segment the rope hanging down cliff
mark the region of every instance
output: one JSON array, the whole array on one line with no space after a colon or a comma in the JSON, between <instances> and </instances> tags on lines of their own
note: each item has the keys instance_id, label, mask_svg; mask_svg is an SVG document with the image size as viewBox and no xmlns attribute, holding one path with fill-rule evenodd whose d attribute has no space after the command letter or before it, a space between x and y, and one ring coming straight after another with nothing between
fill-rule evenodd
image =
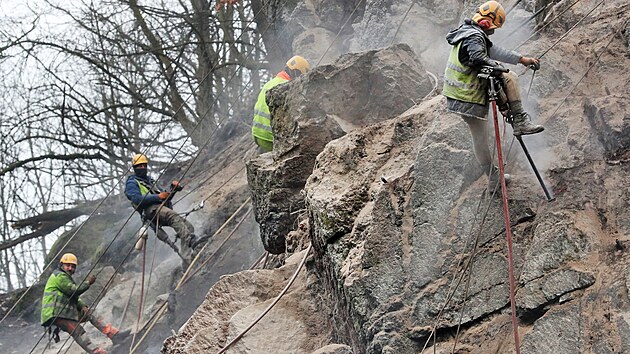
<instances>
[{"instance_id":1,"label":"rope hanging down cliff","mask_svg":"<svg viewBox=\"0 0 630 354\"><path fill-rule=\"evenodd\" d=\"M107 196L94 210L90 215L81 225L64 245L58 253L62 252L64 247L74 238L89 219L96 211L105 200L113 191L120 182L124 176L123 176L110 191ZM124 227L128 222L134 213L132 212L123 225L119 231L114 237L105 250L99 257L88 273L88 275L94 270L95 266L99 263L103 256L112 244L120 234L120 233ZM1 323L13 310L22 299L23 299L33 286L32 285L27 290L14 304L12 308L8 311L0 322ZM188 136L180 147L177 152L171 159L168 163L166 168L171 165L174 160L175 155L181 151L181 150L189 138ZM201 118L194 128L193 131L197 128L206 117L209 109ZM209 142L215 134L218 128L213 131L213 133L207 138L204 148ZM197 87L198 88L201 83L208 78L212 70L210 70L204 77L200 83ZM151 143L144 151L145 153L154 144L156 139L154 138ZM44 272L54 262L55 258L45 267ZM116 274L119 268L118 266L115 272L109 280L108 283L109 284L111 280ZM183 175L189 170L195 160L193 160L186 170ZM37 346L45 334L45 331L42 336L37 342L33 350ZM199 156L200 152L204 150L200 148L196 155L195 159ZM162 128L162 132L167 127L170 121ZM236 73L234 73L228 82L234 78ZM194 89L190 96L192 97L192 94L194 94ZM217 125L221 126L222 121ZM177 109L182 109L183 105ZM101 295L99 292L98 299ZM125 258L126 261L129 254ZM215 65L218 65L218 61ZM108 287L106 287L102 290L104 290ZM159 135L157 133L156 137ZM81 284L84 282L82 280ZM185 104L186 100L184 103Z\"/></svg>"}]
</instances>

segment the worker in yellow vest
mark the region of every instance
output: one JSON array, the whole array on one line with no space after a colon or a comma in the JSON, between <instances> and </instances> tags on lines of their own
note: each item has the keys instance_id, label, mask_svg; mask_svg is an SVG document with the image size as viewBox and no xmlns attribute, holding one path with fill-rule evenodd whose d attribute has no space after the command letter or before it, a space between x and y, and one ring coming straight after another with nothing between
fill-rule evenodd
<instances>
[{"instance_id":1,"label":"worker in yellow vest","mask_svg":"<svg viewBox=\"0 0 630 354\"><path fill-rule=\"evenodd\" d=\"M180 241L180 251L185 262L189 264L196 255L196 249L208 240L207 235L199 238L195 235L194 226L187 220L172 209L173 208L171 200L173 192L182 188L178 181L171 181L171 192L163 190L148 174L148 158L143 154L136 154L132 159L132 165L134 173L128 177L125 187L125 193L135 209L140 213L143 220L149 222L150 226L157 232L160 227L165 226L169 226L174 229Z\"/></svg>"},{"instance_id":2,"label":"worker in yellow vest","mask_svg":"<svg viewBox=\"0 0 630 354\"><path fill-rule=\"evenodd\" d=\"M73 253L65 253L60 260L59 267L50 276L47 281L42 299L41 320L41 325L49 328L56 326L54 333L55 341L58 341L58 335L59 329L70 334L74 339L88 354L104 354L106 350L94 346L80 323L88 321L92 324L116 344L120 342L130 334L129 330L121 332L110 324L106 324L88 308L87 304L80 299L80 295L89 289L96 279L94 275L89 276L83 284L77 285L72 277L78 264L78 258Z\"/></svg>"},{"instance_id":3,"label":"worker in yellow vest","mask_svg":"<svg viewBox=\"0 0 630 354\"><path fill-rule=\"evenodd\" d=\"M301 56L297 55L287 61L286 65L283 71L279 72L275 77L264 85L259 94L254 109L254 115L252 129L252 136L255 142L263 152L268 152L273 150L273 135L271 125L271 116L269 108L266 101L266 93L272 88L308 72L310 65L308 61Z\"/></svg>"},{"instance_id":4,"label":"worker in yellow vest","mask_svg":"<svg viewBox=\"0 0 630 354\"><path fill-rule=\"evenodd\" d=\"M474 152L485 173L489 175L489 187L493 188L499 182L497 168L493 164L487 140L486 117L488 110L487 81L477 77L481 66L498 66L497 61L513 64L518 63L538 69L540 64L538 59L524 56L518 53L493 45L489 38L495 29L502 27L505 22L506 14L502 6L497 1L488 1L480 6L472 19L466 19L462 25L447 34L446 39L452 47L445 71L443 93L447 98L447 110L460 114L468 125L472 134ZM517 76L511 72L502 74L504 96L499 94L498 106L501 112L512 125L514 136L539 133L545 129L541 126L532 124L528 115L523 108Z\"/></svg>"}]
</instances>

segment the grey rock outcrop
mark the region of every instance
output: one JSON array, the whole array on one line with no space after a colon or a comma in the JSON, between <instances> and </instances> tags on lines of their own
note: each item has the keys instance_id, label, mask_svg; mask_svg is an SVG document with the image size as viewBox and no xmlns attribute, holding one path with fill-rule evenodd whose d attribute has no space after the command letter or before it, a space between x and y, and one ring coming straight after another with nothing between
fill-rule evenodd
<instances>
[{"instance_id":1,"label":"grey rock outcrop","mask_svg":"<svg viewBox=\"0 0 630 354\"><path fill-rule=\"evenodd\" d=\"M295 183L295 192L303 188L300 223L307 226L315 254L307 266L318 278L317 287L301 290L307 299L317 290L317 298L331 304L331 318L319 318L335 330L320 335L321 350L348 350L355 353L416 353L433 344L432 329L436 328L435 352L504 353L513 351L506 231L501 199L484 193L486 181L472 154L468 129L461 119L444 111L444 98L434 97L386 120L369 120L364 110L356 121L346 118L362 106L353 104L360 96L340 106L328 103L346 95L321 96L326 105L305 101L314 77L344 93L348 83L327 79L328 73L340 74L327 66L314 70L313 77L291 83L272 93L273 108L280 119L273 125L279 136L276 152L258 158L266 176L288 174L275 169L286 159L302 173L311 170L306 183ZM556 201L547 203L518 145L511 147L508 133L503 142L508 171L513 178L507 192L510 211L514 267L516 313L522 353L621 353L629 351L630 270L630 188L627 105L621 93L627 93L627 42L617 36L596 66L565 102L564 95L577 84L603 47L611 29L623 24L617 15L622 2L616 0L601 7L605 17L579 28L544 57L551 64L538 71L530 92L539 98L530 111L535 121L545 126L545 133L524 138ZM568 26L591 8L579 5L522 50L527 53L550 47ZM318 152L299 145L306 134L299 117L320 117L327 131L342 130L341 136L329 141L309 142ZM369 2L362 11L369 16L353 23L355 28L388 19L392 8L397 16L402 15L405 2ZM292 231L291 250L300 248L304 230ZM375 40L387 41L388 33L378 33ZM465 1L465 8L474 8L473 2ZM561 2L554 11L568 6ZM353 89L363 82L352 82ZM385 10L372 7L385 5Z\"/></svg>"},{"instance_id":2,"label":"grey rock outcrop","mask_svg":"<svg viewBox=\"0 0 630 354\"><path fill-rule=\"evenodd\" d=\"M298 264L305 255L305 250L287 259L285 266L271 270L251 270L221 278L208 294L198 310L180 330L178 334L167 339L162 350L164 354L210 352L217 352L249 325L262 313L281 291L287 281L297 269ZM294 284L268 315L241 340L228 349L230 353L250 353L295 352L308 353L324 346L321 339L329 336L330 328L326 327L327 310L324 303L318 301L317 291L306 291L310 287L314 287L313 278L303 268Z\"/></svg>"},{"instance_id":3,"label":"grey rock outcrop","mask_svg":"<svg viewBox=\"0 0 630 354\"><path fill-rule=\"evenodd\" d=\"M272 89L266 98L273 116L272 125L274 136L274 151L255 158L247 163L248 179L252 191L257 220L260 224L261 236L265 249L272 253L284 253L286 234L293 229L297 214L304 209L304 200L301 191L312 170L316 157L329 142L356 128L391 118L404 111L431 91L432 85L410 48L404 45L398 45L380 50L344 55L333 64L317 67L305 76ZM331 86L335 88L335 93L330 91Z\"/></svg>"}]
</instances>

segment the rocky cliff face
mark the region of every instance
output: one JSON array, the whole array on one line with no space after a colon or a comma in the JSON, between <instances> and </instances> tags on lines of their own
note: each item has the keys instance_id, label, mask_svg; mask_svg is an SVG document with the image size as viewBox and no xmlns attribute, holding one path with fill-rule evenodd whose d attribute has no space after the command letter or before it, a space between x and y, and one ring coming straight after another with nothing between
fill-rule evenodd
<instances>
[{"instance_id":1,"label":"rocky cliff face","mask_svg":"<svg viewBox=\"0 0 630 354\"><path fill-rule=\"evenodd\" d=\"M433 95L403 112L380 111L376 119L347 125L349 113L342 109L357 101L345 82L325 80L327 72L339 73L336 67L342 60L272 93L278 150L255 159L249 164L250 182L259 208L269 210L299 195L299 206L281 211L285 215L276 219L257 213L265 246L282 252L288 231L296 229L289 239L302 237L312 243L314 251L307 265L308 280L301 280L290 299L302 296L304 303L292 307L333 331L323 331L306 346L299 340L288 349L289 335L282 341L274 327L258 325L243 350L249 353L308 352L321 345L317 352L390 353L416 353L433 344L437 352L502 353L514 351L510 313L506 235L501 200L485 190L486 181L472 153L468 128L459 117L446 112L444 98ZM530 114L547 128L543 134L523 138L556 198L548 203L518 145L513 143L509 129L505 134L503 148L512 182L508 190L515 262L516 302L522 353L617 353L630 351L629 290L630 245L629 176L630 116L628 109L627 67L630 63L628 40L627 3L616 1L603 5L548 53L531 86ZM190 320L173 339L178 345L167 344L162 351L169 354L178 348L217 350L236 334L224 328L243 328L238 305L219 316L202 316ZM578 3L575 8L520 51L534 55L543 52L592 8ZM191 338L202 335L198 321L210 321L224 330L213 333L217 341L198 347ZM324 138L307 144L306 117L315 117ZM311 102L309 80L323 80L320 101ZM307 304L323 306L332 316L317 317L305 309ZM224 296L207 295L203 308L221 306ZM294 190L273 200L266 194L277 186ZM277 313L270 312L266 321L283 323L286 306ZM552 5L547 21L571 4L561 2ZM305 215L284 225L277 221L297 210ZM246 310L261 303L269 298L249 299ZM520 84L525 90L532 75L522 75ZM309 326L304 319L297 318L294 329ZM365 74L364 66L343 69ZM311 332L304 329L291 334L299 338ZM301 173L299 181L293 180L292 168ZM277 230L266 233L264 222ZM378 13L378 9L363 9L364 13ZM435 328L437 339L428 340ZM362 85L364 81L352 81L352 86ZM403 89L388 94L406 94ZM277 284L264 287L277 290ZM365 110L357 117L368 117Z\"/></svg>"},{"instance_id":2,"label":"rocky cliff face","mask_svg":"<svg viewBox=\"0 0 630 354\"><path fill-rule=\"evenodd\" d=\"M317 156L331 140L337 139L353 129L393 117L405 110L430 92L432 85L423 68L409 47L404 45L398 45L379 51L375 50L342 56L334 64L317 67L305 76L270 90L268 103L273 116L272 126L275 139L273 152L260 155L248 162L248 181L252 190L257 220L260 225L262 239L266 250L272 253L283 253L285 249L285 235L294 228L298 214L304 210L304 197L302 191L307 178L311 173Z\"/></svg>"}]
</instances>

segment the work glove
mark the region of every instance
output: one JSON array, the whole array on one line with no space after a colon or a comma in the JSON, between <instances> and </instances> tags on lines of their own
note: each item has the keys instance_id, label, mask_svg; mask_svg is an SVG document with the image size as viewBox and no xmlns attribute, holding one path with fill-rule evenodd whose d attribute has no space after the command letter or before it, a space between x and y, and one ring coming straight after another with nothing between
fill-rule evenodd
<instances>
[{"instance_id":1,"label":"work glove","mask_svg":"<svg viewBox=\"0 0 630 354\"><path fill-rule=\"evenodd\" d=\"M183 188L180 183L179 181L175 180L174 179L171 183L171 190L176 191L181 191Z\"/></svg>"},{"instance_id":2,"label":"work glove","mask_svg":"<svg viewBox=\"0 0 630 354\"><path fill-rule=\"evenodd\" d=\"M96 276L94 275L90 275L87 279L88 284L90 285L94 284L96 280Z\"/></svg>"},{"instance_id":3,"label":"work glove","mask_svg":"<svg viewBox=\"0 0 630 354\"><path fill-rule=\"evenodd\" d=\"M158 195L158 197L162 200L164 200L168 198L170 194L169 192L160 192Z\"/></svg>"}]
</instances>

